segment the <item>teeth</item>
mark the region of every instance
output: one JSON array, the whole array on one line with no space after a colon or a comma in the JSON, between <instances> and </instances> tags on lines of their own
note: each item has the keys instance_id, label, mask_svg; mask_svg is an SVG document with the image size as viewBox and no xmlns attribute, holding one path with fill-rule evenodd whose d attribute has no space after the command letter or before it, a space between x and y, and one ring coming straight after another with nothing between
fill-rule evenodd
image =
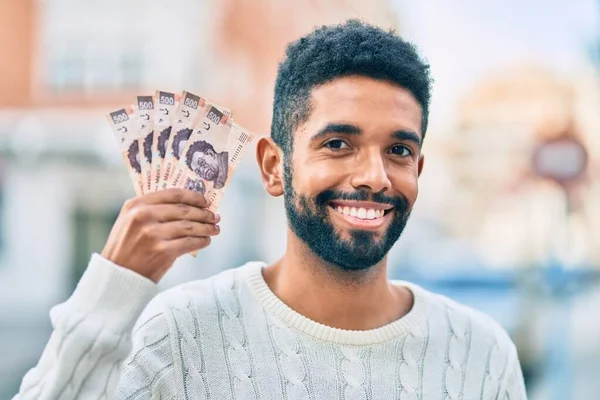
<instances>
[{"instance_id":1,"label":"teeth","mask_svg":"<svg viewBox=\"0 0 600 400\"><path fill-rule=\"evenodd\" d=\"M386 212L383 210L371 209L359 208L344 206L336 206L336 211L343 215L355 217L361 219L374 220L372 219L382 218Z\"/></svg>"},{"instance_id":2,"label":"teeth","mask_svg":"<svg viewBox=\"0 0 600 400\"><path fill-rule=\"evenodd\" d=\"M366 216L367 212L365 208L359 208L357 213L356 217L360 219L366 219Z\"/></svg>"}]
</instances>

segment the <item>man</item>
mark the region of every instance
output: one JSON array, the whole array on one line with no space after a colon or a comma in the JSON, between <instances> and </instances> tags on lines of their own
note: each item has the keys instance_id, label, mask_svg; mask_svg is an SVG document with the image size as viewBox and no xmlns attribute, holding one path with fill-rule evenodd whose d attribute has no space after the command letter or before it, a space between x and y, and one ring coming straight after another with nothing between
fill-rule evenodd
<instances>
[{"instance_id":1,"label":"man","mask_svg":"<svg viewBox=\"0 0 600 400\"><path fill-rule=\"evenodd\" d=\"M186 155L186 163L191 170L195 171L198 176L207 181L213 181L213 187L216 189L224 188L226 182L228 173L228 152L225 151L217 153L211 143L201 140L192 143L188 149Z\"/></svg>"},{"instance_id":2,"label":"man","mask_svg":"<svg viewBox=\"0 0 600 400\"><path fill-rule=\"evenodd\" d=\"M288 220L287 248L282 258L270 266L254 262L201 281L188 283L155 296L157 283L178 256L207 246L211 236L218 234L220 217L207 211L205 198L195 193L175 189L143 196L126 202L101 255L94 255L73 296L50 312L55 330L39 364L24 377L19 398L233 399L522 399L526 397L516 349L506 333L492 320L471 309L406 282L391 282L386 279L386 255L404 228L417 197L418 178L425 164L421 149L427 126L430 91L429 71L412 46L395 35L355 21L336 26L324 27L290 45L276 79L272 135L258 140L257 157L264 186L272 196L283 196Z\"/></svg>"}]
</instances>

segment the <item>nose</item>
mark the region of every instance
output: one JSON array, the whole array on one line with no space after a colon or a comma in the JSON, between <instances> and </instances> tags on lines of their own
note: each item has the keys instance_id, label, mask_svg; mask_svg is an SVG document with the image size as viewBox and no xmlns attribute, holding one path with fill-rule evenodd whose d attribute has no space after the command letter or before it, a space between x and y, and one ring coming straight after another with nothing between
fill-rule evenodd
<instances>
[{"instance_id":1,"label":"nose","mask_svg":"<svg viewBox=\"0 0 600 400\"><path fill-rule=\"evenodd\" d=\"M366 154L358 160L357 159L356 167L351 179L351 185L356 189L368 190L374 193L384 192L391 189L391 184L382 155L377 152L377 154Z\"/></svg>"}]
</instances>

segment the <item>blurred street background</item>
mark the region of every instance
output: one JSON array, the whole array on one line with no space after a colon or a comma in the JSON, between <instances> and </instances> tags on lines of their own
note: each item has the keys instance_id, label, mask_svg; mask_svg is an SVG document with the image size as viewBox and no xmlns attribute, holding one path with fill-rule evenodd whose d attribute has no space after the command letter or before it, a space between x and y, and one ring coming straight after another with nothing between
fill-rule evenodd
<instances>
[{"instance_id":1,"label":"blurred street background","mask_svg":"<svg viewBox=\"0 0 600 400\"><path fill-rule=\"evenodd\" d=\"M102 0L0 0L0 400L9 399L17 392L23 374L36 363L50 334L49 309L69 297L93 252L99 252L124 200L135 195L116 143L102 115L133 102L136 94L151 94L154 89L180 92L186 89L234 109L236 121L257 134L269 134L274 77L286 43L323 24L358 18L396 31L416 44L431 64L435 82L430 126L425 142L426 166L420 182L421 193L409 225L390 255L390 277L413 281L490 314L506 328L517 344L530 399L600 399L600 93L600 3L596 0L422 0L321 0L317 1L267 0ZM270 198L260 183L252 148L236 173L221 205L222 234L196 258L182 257L160 285L166 288L189 280L203 278L251 260L276 261L285 245L285 218L282 200Z\"/></svg>"}]
</instances>

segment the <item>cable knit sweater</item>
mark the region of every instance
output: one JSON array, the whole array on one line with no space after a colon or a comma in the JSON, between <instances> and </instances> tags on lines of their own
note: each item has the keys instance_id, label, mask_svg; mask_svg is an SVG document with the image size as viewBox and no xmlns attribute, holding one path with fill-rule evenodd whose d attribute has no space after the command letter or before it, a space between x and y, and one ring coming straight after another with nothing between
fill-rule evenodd
<instances>
[{"instance_id":1,"label":"cable knit sweater","mask_svg":"<svg viewBox=\"0 0 600 400\"><path fill-rule=\"evenodd\" d=\"M272 293L262 277L262 263L250 263L205 280L188 283L166 291L157 296L157 286L149 280L94 255L76 290L68 301L53 308L51 314L54 332L37 366L28 372L15 399L287 399L525 399L526 395L516 350L508 335L491 319L471 309L409 283L396 282L409 288L414 296L414 306L406 316L384 327L367 331L346 331L325 326L308 319L288 307Z\"/></svg>"}]
</instances>

